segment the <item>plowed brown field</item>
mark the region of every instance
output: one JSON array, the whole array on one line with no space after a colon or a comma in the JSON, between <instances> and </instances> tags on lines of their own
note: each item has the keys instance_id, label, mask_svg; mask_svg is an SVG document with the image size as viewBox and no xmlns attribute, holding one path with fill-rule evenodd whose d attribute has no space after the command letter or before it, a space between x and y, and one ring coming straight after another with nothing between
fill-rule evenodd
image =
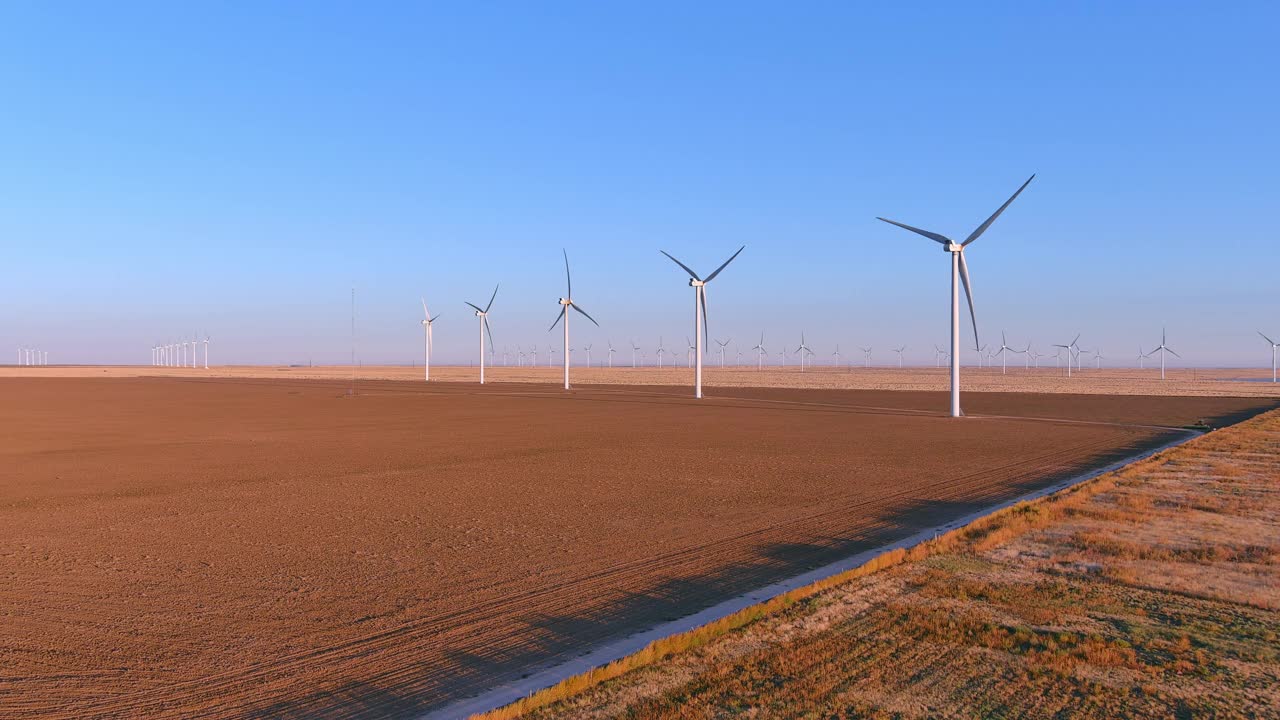
<instances>
[{"instance_id":1,"label":"plowed brown field","mask_svg":"<svg viewBox=\"0 0 1280 720\"><path fill-rule=\"evenodd\" d=\"M1204 418L1221 422L1275 406L1268 399L967 394L967 421L943 418L944 393L725 388L699 404L676 388L591 388L565 393L548 386L365 382L358 397L345 397L345 383L316 380L44 379L0 380L0 717L383 717L418 713L590 646L951 518L1177 436L1169 428Z\"/></svg>"}]
</instances>

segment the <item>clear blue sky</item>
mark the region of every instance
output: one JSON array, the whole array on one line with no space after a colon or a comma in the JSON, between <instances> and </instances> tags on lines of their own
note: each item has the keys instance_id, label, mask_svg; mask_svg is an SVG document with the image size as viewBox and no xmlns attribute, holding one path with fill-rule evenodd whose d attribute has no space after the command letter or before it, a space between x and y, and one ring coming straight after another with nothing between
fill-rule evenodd
<instances>
[{"instance_id":1,"label":"clear blue sky","mask_svg":"<svg viewBox=\"0 0 1280 720\"><path fill-rule=\"evenodd\" d=\"M879 214L963 238L1033 172L1040 177L969 252L983 340L1061 343L1078 333L1118 364L1158 340L1161 324L1189 363L1263 365L1270 357L1255 328L1280 335L1280 276L1276 263L1280 109L1276 3L772 3L404 3L30 3L0 5L0 283L0 361L12 363L17 346L42 347L63 362L146 362L152 342L198 332L214 336L215 362L345 362L349 352L349 292L357 287L362 360L406 363L420 358L420 294L442 315L436 331L438 362L473 360L477 323L462 301L482 302L502 282L492 317L497 347L559 342L546 332L563 291L560 248L571 254L577 298L605 327L575 323L575 341L680 345L692 331L692 292L661 248L706 273L743 243L748 249L709 288L712 334L752 346L763 329L769 345L798 344L801 330L825 360L835 346L908 344L908 360L931 363L931 344L947 341L947 257L933 243L873 220Z\"/></svg>"}]
</instances>

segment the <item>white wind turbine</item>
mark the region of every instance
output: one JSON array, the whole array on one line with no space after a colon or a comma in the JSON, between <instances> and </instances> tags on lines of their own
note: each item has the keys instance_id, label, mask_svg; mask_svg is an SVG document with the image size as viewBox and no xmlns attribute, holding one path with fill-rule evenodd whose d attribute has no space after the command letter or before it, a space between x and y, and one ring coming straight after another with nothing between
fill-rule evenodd
<instances>
[{"instance_id":1,"label":"white wind turbine","mask_svg":"<svg viewBox=\"0 0 1280 720\"><path fill-rule=\"evenodd\" d=\"M964 249L982 235L1034 178L1034 173L1004 204L961 243L956 243L946 236L882 218L878 219L926 237L943 245L945 250L951 254L951 384L950 413L952 417L962 416L960 405L960 366L959 362L960 348L960 322L959 283L963 283L974 328L976 348L979 342L968 271L964 256Z\"/></svg>"},{"instance_id":2,"label":"white wind turbine","mask_svg":"<svg viewBox=\"0 0 1280 720\"><path fill-rule=\"evenodd\" d=\"M736 359L736 367L741 367L742 352L739 347L735 345Z\"/></svg>"},{"instance_id":3,"label":"white wind turbine","mask_svg":"<svg viewBox=\"0 0 1280 720\"><path fill-rule=\"evenodd\" d=\"M860 347L864 354L864 368L869 368L870 366L871 355L873 347L871 346L867 346L865 347Z\"/></svg>"},{"instance_id":4,"label":"white wind turbine","mask_svg":"<svg viewBox=\"0 0 1280 720\"><path fill-rule=\"evenodd\" d=\"M640 347L635 343L634 339L631 340L632 350L632 364L633 370L636 366L636 352L640 351Z\"/></svg>"},{"instance_id":5,"label":"white wind turbine","mask_svg":"<svg viewBox=\"0 0 1280 720\"><path fill-rule=\"evenodd\" d=\"M666 351L663 345L662 335L660 337L660 341L656 351L656 353L658 360L658 367L661 369L663 366L663 361L664 355Z\"/></svg>"},{"instance_id":6,"label":"white wind turbine","mask_svg":"<svg viewBox=\"0 0 1280 720\"><path fill-rule=\"evenodd\" d=\"M588 344L584 346L584 350L587 358L587 367L590 368L591 366L591 351L593 344Z\"/></svg>"},{"instance_id":7,"label":"white wind turbine","mask_svg":"<svg viewBox=\"0 0 1280 720\"><path fill-rule=\"evenodd\" d=\"M1277 383L1277 348L1280 348L1280 344L1278 344L1260 331L1258 333L1267 343L1271 345L1272 357L1273 379L1273 383Z\"/></svg>"},{"instance_id":8,"label":"white wind turbine","mask_svg":"<svg viewBox=\"0 0 1280 720\"><path fill-rule=\"evenodd\" d=\"M487 318L488 313L496 296L499 286L495 284L495 288L490 300L484 309L470 302L464 303L473 308L478 319L479 327L479 383L484 385L485 355L485 337L488 333L490 348L493 344L491 330Z\"/></svg>"},{"instance_id":9,"label":"white wind turbine","mask_svg":"<svg viewBox=\"0 0 1280 720\"><path fill-rule=\"evenodd\" d=\"M720 362L720 366L722 369L725 365L724 357L725 349L730 342L732 342L732 336L725 341L715 340L716 344L719 345Z\"/></svg>"},{"instance_id":10,"label":"white wind turbine","mask_svg":"<svg viewBox=\"0 0 1280 720\"><path fill-rule=\"evenodd\" d=\"M836 367L839 367L841 363L841 354L839 349L839 345L837 343L835 350L832 354L835 360Z\"/></svg>"},{"instance_id":11,"label":"white wind turbine","mask_svg":"<svg viewBox=\"0 0 1280 720\"><path fill-rule=\"evenodd\" d=\"M430 369L431 357L433 346L433 322L438 319L439 315L432 317L429 312L428 307L423 296L421 299L424 313L424 318L421 322L424 330L424 381L429 381L430 377Z\"/></svg>"},{"instance_id":12,"label":"white wind turbine","mask_svg":"<svg viewBox=\"0 0 1280 720\"><path fill-rule=\"evenodd\" d=\"M1095 369L1100 369L1100 362L1105 356L1101 353L1101 349L1099 348L1093 352L1095 359Z\"/></svg>"},{"instance_id":13,"label":"white wind turbine","mask_svg":"<svg viewBox=\"0 0 1280 720\"><path fill-rule=\"evenodd\" d=\"M1068 344L1054 344L1053 347L1063 349L1067 351L1068 377L1070 378L1072 373L1073 353L1073 349L1078 347L1077 343L1080 336L1079 334Z\"/></svg>"},{"instance_id":14,"label":"white wind turbine","mask_svg":"<svg viewBox=\"0 0 1280 720\"><path fill-rule=\"evenodd\" d=\"M1007 374L1007 353L1025 353L1025 350L1018 350L1012 347L1008 346L1004 331L1002 329L1002 343L999 349L995 354L1002 358L1002 374Z\"/></svg>"},{"instance_id":15,"label":"white wind turbine","mask_svg":"<svg viewBox=\"0 0 1280 720\"><path fill-rule=\"evenodd\" d=\"M1166 333L1162 327L1162 337L1160 345L1153 350L1148 355L1154 354L1160 352L1161 370L1161 379L1165 380L1165 358L1166 354L1172 354L1180 359L1180 355L1167 346L1166 341Z\"/></svg>"},{"instance_id":16,"label":"white wind turbine","mask_svg":"<svg viewBox=\"0 0 1280 720\"><path fill-rule=\"evenodd\" d=\"M1145 369L1145 363L1146 355L1139 345L1139 350L1137 358L1139 365L1139 369Z\"/></svg>"},{"instance_id":17,"label":"white wind turbine","mask_svg":"<svg viewBox=\"0 0 1280 720\"><path fill-rule=\"evenodd\" d=\"M688 367L693 367L694 364L693 359L693 355L696 348L694 344L689 341L688 336L686 336L687 349L686 358Z\"/></svg>"},{"instance_id":18,"label":"white wind turbine","mask_svg":"<svg viewBox=\"0 0 1280 720\"><path fill-rule=\"evenodd\" d=\"M552 330L558 322L563 321L564 355L564 390L570 389L569 374L570 363L569 330L569 320L568 311L571 307L599 327L598 323L591 316L572 300L571 278L567 256L567 251L562 249L565 263L567 288L566 296L558 300L561 307L560 312L548 331ZM589 351L588 347L588 367L590 364Z\"/></svg>"},{"instance_id":19,"label":"white wind turbine","mask_svg":"<svg viewBox=\"0 0 1280 720\"><path fill-rule=\"evenodd\" d=\"M799 357L800 370L802 373L805 369L805 363L807 355L812 352L810 348L806 344L803 331L802 334L801 342L796 351Z\"/></svg>"},{"instance_id":20,"label":"white wind turbine","mask_svg":"<svg viewBox=\"0 0 1280 720\"><path fill-rule=\"evenodd\" d=\"M757 371L763 370L762 369L763 358L767 355L767 350L763 344L764 338L763 330L758 344L750 349L757 352Z\"/></svg>"},{"instance_id":21,"label":"white wind turbine","mask_svg":"<svg viewBox=\"0 0 1280 720\"><path fill-rule=\"evenodd\" d=\"M710 282L734 259L745 249L744 245L705 279L700 278L694 271L665 251L660 251L687 272L690 276L690 286L695 289L695 340L696 344L695 397L700 399L702 395L702 352L704 337L709 331L706 325L707 315L706 305L705 286Z\"/></svg>"},{"instance_id":22,"label":"white wind turbine","mask_svg":"<svg viewBox=\"0 0 1280 720\"><path fill-rule=\"evenodd\" d=\"M898 367L901 368L903 367L903 354L907 346L904 345L900 347L892 350L898 354Z\"/></svg>"}]
</instances>

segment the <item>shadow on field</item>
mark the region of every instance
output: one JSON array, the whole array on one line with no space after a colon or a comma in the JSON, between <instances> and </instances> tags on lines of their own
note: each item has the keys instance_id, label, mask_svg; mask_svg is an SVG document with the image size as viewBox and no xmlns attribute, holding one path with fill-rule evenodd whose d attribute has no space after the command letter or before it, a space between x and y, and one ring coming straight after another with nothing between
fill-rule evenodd
<instances>
[{"instance_id":1,"label":"shadow on field","mask_svg":"<svg viewBox=\"0 0 1280 720\"><path fill-rule=\"evenodd\" d=\"M462 633L467 646L425 648L417 668L399 668L388 681L394 691L362 683L316 693L281 704L263 706L249 711L251 717L312 718L414 717L586 653L597 646L694 613L718 603L827 564L892 543L927 528L938 527L992 505L1081 474L1086 467L1099 467L1163 444L1177 436L1172 433L1135 435L1130 442L1056 468L1021 468L1000 492L963 500L902 498L894 509L875 517L868 530L844 536L809 532L795 540L771 541L744 548L698 548L707 554L697 560L712 567L691 576L668 577L639 592L628 590L620 578L617 588L597 597L582 597L571 585L559 589L571 610L559 615L533 611L511 617L506 627L517 626L524 630L486 637ZM728 556L742 558L729 565Z\"/></svg>"}]
</instances>

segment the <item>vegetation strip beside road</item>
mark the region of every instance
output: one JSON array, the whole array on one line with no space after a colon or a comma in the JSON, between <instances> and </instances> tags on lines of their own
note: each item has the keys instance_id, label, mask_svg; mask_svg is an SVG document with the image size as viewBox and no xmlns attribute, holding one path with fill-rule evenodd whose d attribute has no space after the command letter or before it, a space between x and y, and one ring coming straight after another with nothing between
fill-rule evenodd
<instances>
[{"instance_id":1,"label":"vegetation strip beside road","mask_svg":"<svg viewBox=\"0 0 1280 720\"><path fill-rule=\"evenodd\" d=\"M477 719L560 716L654 718L705 716L756 708L769 714L838 716L1051 715L1064 709L1086 716L1266 713L1280 704L1280 592L1280 411L1273 411L1048 496L1007 508L911 549L894 549L851 571L780 596L703 627L655 642L634 655L579 675Z\"/></svg>"}]
</instances>

